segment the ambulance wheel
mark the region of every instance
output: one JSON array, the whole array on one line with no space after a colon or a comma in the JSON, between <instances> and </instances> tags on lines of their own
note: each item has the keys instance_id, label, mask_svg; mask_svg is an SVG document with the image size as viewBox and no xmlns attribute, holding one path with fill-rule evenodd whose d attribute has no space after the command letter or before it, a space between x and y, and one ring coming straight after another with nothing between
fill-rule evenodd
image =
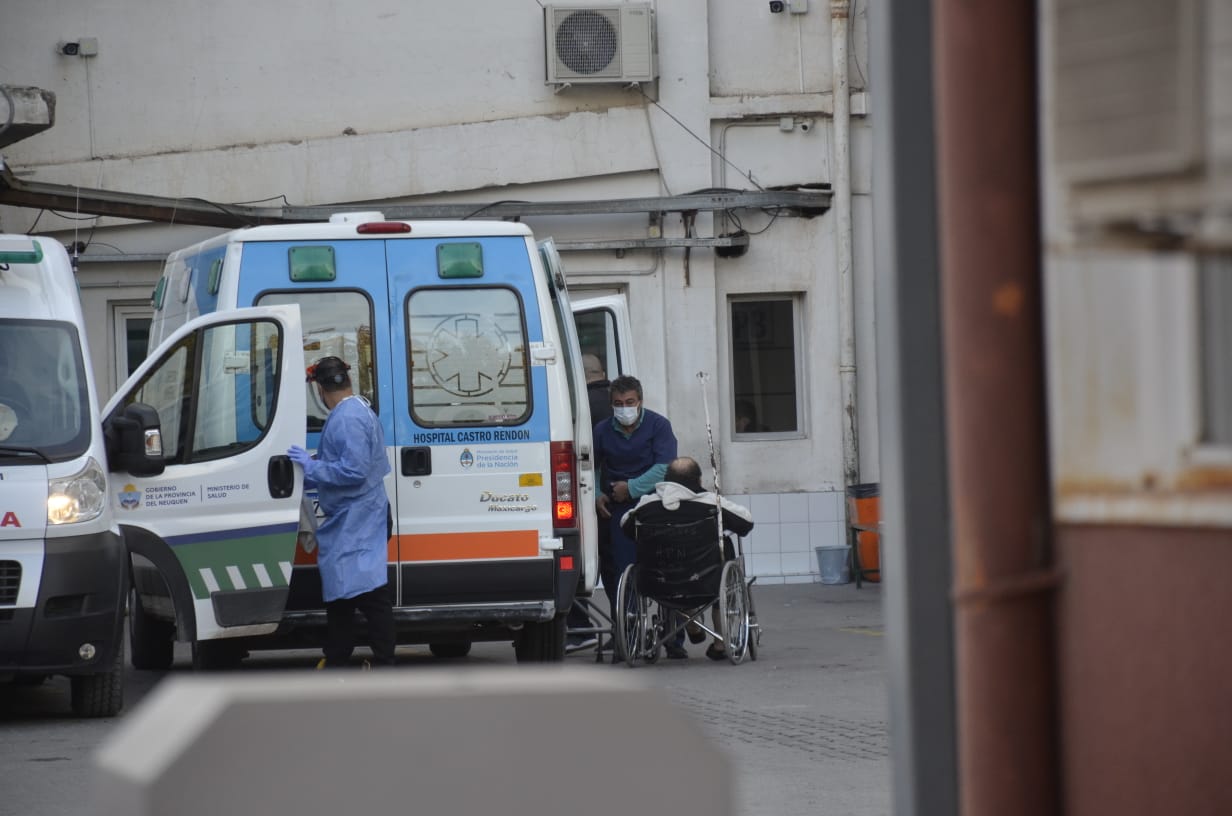
<instances>
[{"instance_id":1,"label":"ambulance wheel","mask_svg":"<svg viewBox=\"0 0 1232 816\"><path fill-rule=\"evenodd\" d=\"M526 663L558 662L564 660L567 614L559 613L552 620L538 623L528 623L523 627L514 643L517 663Z\"/></svg>"},{"instance_id":2,"label":"ambulance wheel","mask_svg":"<svg viewBox=\"0 0 1232 816\"><path fill-rule=\"evenodd\" d=\"M112 717L119 713L123 706L124 674L124 637L118 636L115 640L115 647L112 659L105 671L96 674L74 675L70 677L71 709L76 716L89 718Z\"/></svg>"},{"instance_id":3,"label":"ambulance wheel","mask_svg":"<svg viewBox=\"0 0 1232 816\"><path fill-rule=\"evenodd\" d=\"M194 671L201 672L224 670L236 668L248 654L246 650L229 640L213 640L211 641L194 641L192 645L192 667Z\"/></svg>"},{"instance_id":4,"label":"ambulance wheel","mask_svg":"<svg viewBox=\"0 0 1232 816\"><path fill-rule=\"evenodd\" d=\"M140 670L164 671L170 668L173 662L174 640L175 627L173 623L155 618L144 613L139 594L134 591L130 595L129 616L129 632L130 660L133 667Z\"/></svg>"},{"instance_id":5,"label":"ambulance wheel","mask_svg":"<svg viewBox=\"0 0 1232 816\"><path fill-rule=\"evenodd\" d=\"M441 643L429 643L429 649L431 654L438 658L447 659L453 659L466 657L470 653L472 645L470 642L443 642Z\"/></svg>"}]
</instances>

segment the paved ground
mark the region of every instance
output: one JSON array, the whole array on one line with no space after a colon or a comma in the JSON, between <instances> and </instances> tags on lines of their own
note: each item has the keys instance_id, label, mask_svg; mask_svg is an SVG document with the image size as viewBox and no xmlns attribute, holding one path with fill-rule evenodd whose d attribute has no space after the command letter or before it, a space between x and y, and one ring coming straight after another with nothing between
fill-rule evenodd
<instances>
[{"instance_id":1,"label":"paved ground","mask_svg":"<svg viewBox=\"0 0 1232 816\"><path fill-rule=\"evenodd\" d=\"M704 645L690 645L691 659L634 668L593 663L594 653L576 653L565 658L568 665L606 672L628 672L663 692L685 709L730 758L738 816L786 816L790 814L881 816L891 811L880 586L754 585L754 595L764 632L758 661L735 666L703 657ZM93 750L164 676L159 673L130 671L127 694L129 711L117 719L78 721L67 714L67 681L59 677L37 689L0 689L0 814L37 814L73 816L91 813L88 787ZM513 651L508 644L479 644L465 661L436 661L423 646L399 649L402 666L410 671L513 664ZM255 653L242 670L305 671L315 665L318 655L312 652ZM656 813L653 802L636 802L636 791L616 780L616 789L631 796L630 811ZM189 671L187 650L179 647L172 675ZM707 780L680 779L681 785L703 785Z\"/></svg>"},{"instance_id":2,"label":"paved ground","mask_svg":"<svg viewBox=\"0 0 1232 816\"><path fill-rule=\"evenodd\" d=\"M754 597L764 630L758 660L737 666L710 661L703 656L704 645L690 646L691 657L683 662L663 659L653 666L604 666L603 671L637 671L693 715L704 731L717 741L732 760L739 816L810 814L869 816L891 813L883 636L880 586L802 584L771 586L754 585ZM572 665L594 657L577 653L567 659Z\"/></svg>"}]
</instances>

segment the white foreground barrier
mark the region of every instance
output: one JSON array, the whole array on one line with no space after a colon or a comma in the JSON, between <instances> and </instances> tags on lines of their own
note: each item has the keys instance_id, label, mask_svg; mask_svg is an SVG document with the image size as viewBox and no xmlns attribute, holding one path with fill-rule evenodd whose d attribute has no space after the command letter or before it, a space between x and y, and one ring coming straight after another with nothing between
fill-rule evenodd
<instances>
[{"instance_id":1,"label":"white foreground barrier","mask_svg":"<svg viewBox=\"0 0 1232 816\"><path fill-rule=\"evenodd\" d=\"M518 667L514 669L368 671L169 678L132 712L97 752L96 813L120 816L319 815L410 813L427 816L538 815L626 816L643 811L681 816L730 816L732 792L726 760L701 732L659 692L646 688L619 670Z\"/></svg>"}]
</instances>

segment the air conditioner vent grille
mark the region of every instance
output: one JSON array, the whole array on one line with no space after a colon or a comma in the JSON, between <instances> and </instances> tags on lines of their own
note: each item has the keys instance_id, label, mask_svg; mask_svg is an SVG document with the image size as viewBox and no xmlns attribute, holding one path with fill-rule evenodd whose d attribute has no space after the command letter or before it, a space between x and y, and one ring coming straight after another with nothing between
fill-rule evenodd
<instances>
[{"instance_id":1,"label":"air conditioner vent grille","mask_svg":"<svg viewBox=\"0 0 1232 816\"><path fill-rule=\"evenodd\" d=\"M558 22L555 40L556 55L565 66L580 75L591 76L607 71L619 74L619 41L617 28L611 19L596 11L584 10L565 14Z\"/></svg>"}]
</instances>

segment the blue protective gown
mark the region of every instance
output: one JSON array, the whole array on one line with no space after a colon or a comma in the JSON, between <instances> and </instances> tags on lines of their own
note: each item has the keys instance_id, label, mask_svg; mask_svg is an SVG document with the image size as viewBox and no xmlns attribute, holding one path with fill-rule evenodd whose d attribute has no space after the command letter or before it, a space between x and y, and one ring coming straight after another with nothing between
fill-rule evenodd
<instances>
[{"instance_id":1,"label":"blue protective gown","mask_svg":"<svg viewBox=\"0 0 1232 816\"><path fill-rule=\"evenodd\" d=\"M335 406L326 419L315 458L305 468L305 485L318 488L320 506L325 518L317 529L318 559L324 601L350 598L387 584L388 500L382 479L391 471L379 420L363 398L352 396Z\"/></svg>"}]
</instances>

